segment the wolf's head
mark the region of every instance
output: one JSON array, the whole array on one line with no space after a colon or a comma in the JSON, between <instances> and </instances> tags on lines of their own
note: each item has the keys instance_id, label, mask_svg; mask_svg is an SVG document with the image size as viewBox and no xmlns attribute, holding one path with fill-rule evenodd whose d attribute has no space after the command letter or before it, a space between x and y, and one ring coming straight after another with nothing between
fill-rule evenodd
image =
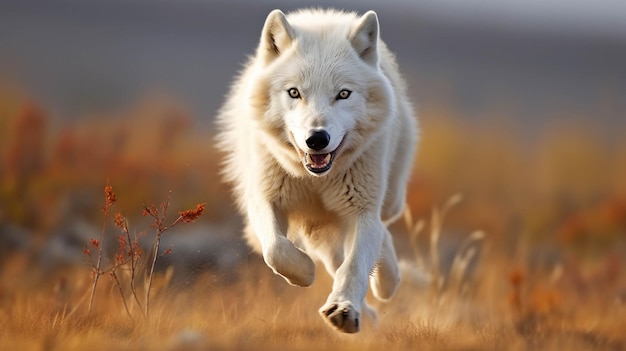
<instances>
[{"instance_id":1,"label":"wolf's head","mask_svg":"<svg viewBox=\"0 0 626 351\"><path fill-rule=\"evenodd\" d=\"M393 108L392 87L382 72L379 63L379 25L376 13L371 11L360 17L355 14L332 11L311 10L297 12L286 16L279 10L273 10L266 19L257 53L257 80L249 86L253 102L260 111L259 115L262 119L259 124L272 145L268 145L280 163L294 175L310 174L320 176L327 174L332 168L347 167L363 152L376 132L383 129Z\"/></svg>"}]
</instances>

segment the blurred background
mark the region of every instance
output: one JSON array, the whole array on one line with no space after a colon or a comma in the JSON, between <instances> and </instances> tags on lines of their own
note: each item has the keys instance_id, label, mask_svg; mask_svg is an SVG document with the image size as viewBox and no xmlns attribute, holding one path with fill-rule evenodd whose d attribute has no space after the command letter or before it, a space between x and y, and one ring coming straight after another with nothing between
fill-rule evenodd
<instances>
[{"instance_id":1,"label":"blurred background","mask_svg":"<svg viewBox=\"0 0 626 351\"><path fill-rule=\"evenodd\" d=\"M143 203L163 201L171 190L171 213L206 202L206 212L196 223L169 235L172 259L185 272L210 269L229 271L249 254L240 239L241 220L234 209L227 185L219 182L220 156L213 148L214 118L232 79L255 48L266 16L274 7L287 11L310 5L359 11L377 10L382 37L396 55L421 121L422 139L407 203L414 218L430 219L430 211L457 193L465 200L447 217L440 244L444 252L473 230L483 230L493 253L524 269L551 270L559 264L583 285L597 273L613 274L614 291L624 291L623 273L626 245L626 3L618 0L578 1L563 0L507 2L493 0L445 1L428 0L348 1L277 1L141 0L43 1L0 0L0 268L9 270L7 262L19 255L37 272L80 263L84 246L101 232L104 184L111 183L117 194L116 212L123 212L137 231L150 227L141 214ZM400 222L395 229L398 244L406 239L406 230ZM398 245L403 258L414 254Z\"/></svg>"}]
</instances>

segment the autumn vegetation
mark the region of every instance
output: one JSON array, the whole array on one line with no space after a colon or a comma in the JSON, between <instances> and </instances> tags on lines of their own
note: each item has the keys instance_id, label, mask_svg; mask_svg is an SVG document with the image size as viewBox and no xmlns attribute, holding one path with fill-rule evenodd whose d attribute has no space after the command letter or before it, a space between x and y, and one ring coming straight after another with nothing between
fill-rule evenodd
<instances>
[{"instance_id":1,"label":"autumn vegetation","mask_svg":"<svg viewBox=\"0 0 626 351\"><path fill-rule=\"evenodd\" d=\"M333 282L321 268L314 286L307 289L292 287L271 273L256 254L245 255L234 269L201 271L191 283L179 286L168 269L153 269L163 255L176 255L176 247L158 248L159 239L173 226L193 227L205 223L240 223L227 188L219 179L220 155L214 150L211 128L197 126L196 118L179 105L165 99L145 99L122 111L58 121L42 106L15 91L0 91L0 350L84 350L291 349L404 350L409 349L620 350L626 347L626 200L626 139L609 136L606 126L568 122L567 115L535 128L523 127L501 112L478 122L463 120L460 112L443 106L421 109L422 138L404 218L393 225L394 240L402 261L403 283L390 304L368 300L379 312L379 325L366 324L359 335L343 336L329 329L317 314ZM103 231L80 246L81 263L47 271L39 260L49 236L79 216ZM231 234L235 245L242 245L237 224ZM139 246L140 238L150 236L148 252Z\"/></svg>"}]
</instances>

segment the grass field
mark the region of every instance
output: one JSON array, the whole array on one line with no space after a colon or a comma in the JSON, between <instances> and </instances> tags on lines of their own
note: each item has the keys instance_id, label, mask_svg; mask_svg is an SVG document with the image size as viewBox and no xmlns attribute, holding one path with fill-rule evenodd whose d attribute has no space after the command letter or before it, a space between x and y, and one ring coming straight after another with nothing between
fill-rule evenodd
<instances>
[{"instance_id":1,"label":"grass field","mask_svg":"<svg viewBox=\"0 0 626 351\"><path fill-rule=\"evenodd\" d=\"M113 211L123 213L133 225L148 201L158 203L172 190L172 212L206 202L206 209L197 223L239 222L226 188L218 180L219 156L212 150L211 139L193 128L193 120L177 105L143 101L127 111L113 116L94 116L71 125L52 125L43 108L3 91L0 103L0 205L0 225L21 228L29 234L26 245L0 248L0 350L89 350L288 349L395 350L418 349L525 350L548 349L583 350L626 350L626 274L626 140L605 137L605 129L582 124L558 123L522 133L514 122L498 116L489 122L473 123L456 118L459 111L437 110L421 111L423 137L408 200L412 220L393 225L394 239L403 263L403 283L391 303L369 302L378 309L378 327L368 322L358 335L340 335L327 327L317 313L333 283L321 268L312 288L291 287L265 267L258 256L244 256L235 269L206 271L182 285L167 272L156 274L152 290L150 315L147 319L129 297L127 313L114 280L104 274L97 288L91 312L88 308L93 278L88 265L75 265L49 271L38 262L48 236L75 216L85 218L96 227L102 226L103 187L108 181L116 190L118 200ZM457 193L463 198L449 210L438 231L438 216ZM421 220L424 228L417 234L411 233ZM128 285L121 284L128 298Z\"/></svg>"}]
</instances>

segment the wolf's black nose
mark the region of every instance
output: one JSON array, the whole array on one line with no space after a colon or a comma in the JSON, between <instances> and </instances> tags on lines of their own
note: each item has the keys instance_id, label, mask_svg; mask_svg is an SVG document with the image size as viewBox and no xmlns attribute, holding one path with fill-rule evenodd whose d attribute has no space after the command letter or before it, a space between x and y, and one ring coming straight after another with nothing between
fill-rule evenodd
<instances>
[{"instance_id":1,"label":"wolf's black nose","mask_svg":"<svg viewBox=\"0 0 626 351\"><path fill-rule=\"evenodd\" d=\"M306 139L306 143L308 147L316 151L321 150L328 146L330 140L330 136L327 132L322 130L323 131L315 131Z\"/></svg>"}]
</instances>

